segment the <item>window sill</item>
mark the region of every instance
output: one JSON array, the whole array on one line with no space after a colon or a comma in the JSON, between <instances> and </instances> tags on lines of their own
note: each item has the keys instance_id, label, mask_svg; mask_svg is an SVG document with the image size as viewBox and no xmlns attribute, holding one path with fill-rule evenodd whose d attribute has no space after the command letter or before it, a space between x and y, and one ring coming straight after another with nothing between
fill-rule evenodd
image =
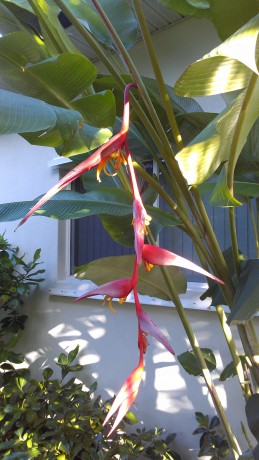
<instances>
[{"instance_id":1,"label":"window sill","mask_svg":"<svg viewBox=\"0 0 259 460\"><path fill-rule=\"evenodd\" d=\"M51 296L68 297L76 298L92 288L97 286L89 280L79 280L71 276L64 280L59 280L54 287L49 289L49 293ZM184 307L193 310L198 310L215 311L215 307L210 307L210 300L209 298L203 301L200 300L200 295L208 288L206 283L189 282L186 293L179 296ZM167 301L145 295L139 295L140 302L144 305L171 307L173 306L171 301ZM131 293L127 299L126 303L134 303L133 296ZM93 296L92 299L98 299L103 300L103 296L99 295L97 296Z\"/></svg>"}]
</instances>

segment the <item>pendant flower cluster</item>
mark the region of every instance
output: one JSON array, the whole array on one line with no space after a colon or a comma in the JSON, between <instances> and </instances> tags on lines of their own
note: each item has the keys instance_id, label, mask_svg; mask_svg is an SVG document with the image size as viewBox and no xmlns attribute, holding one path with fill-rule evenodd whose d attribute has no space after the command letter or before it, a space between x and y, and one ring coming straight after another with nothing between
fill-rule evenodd
<instances>
[{"instance_id":1,"label":"pendant flower cluster","mask_svg":"<svg viewBox=\"0 0 259 460\"><path fill-rule=\"evenodd\" d=\"M223 284L220 280L190 261L171 252L150 244L145 244L145 237L147 233L147 228L151 219L148 215L142 201L139 190L130 152L127 141L127 136L129 129L129 93L132 88L137 88L137 84L131 83L126 86L124 96L124 110L121 131L99 148L87 159L73 169L67 174L53 187L49 190L27 214L18 225L25 223L27 219L55 194L84 173L96 167L97 171L97 179L99 180L101 171L106 169L106 165L112 159L115 172L119 167L121 163L127 165L132 185L133 205L134 244L136 257L132 277L121 279L106 283L93 289L76 299L76 301L98 295L104 295L104 302L108 301L110 308L113 312L112 299L118 299L119 303L123 303L131 292L133 292L138 326L138 337L139 359L137 366L128 376L116 397L105 419L104 424L117 412L115 420L109 434L113 432L126 414L136 398L142 378L144 369L144 357L148 345L147 336L150 335L160 342L174 356L174 351L164 335L141 306L137 290L138 276L138 268L143 262L148 272L154 265L165 266L171 265L189 269L198 272Z\"/></svg>"}]
</instances>

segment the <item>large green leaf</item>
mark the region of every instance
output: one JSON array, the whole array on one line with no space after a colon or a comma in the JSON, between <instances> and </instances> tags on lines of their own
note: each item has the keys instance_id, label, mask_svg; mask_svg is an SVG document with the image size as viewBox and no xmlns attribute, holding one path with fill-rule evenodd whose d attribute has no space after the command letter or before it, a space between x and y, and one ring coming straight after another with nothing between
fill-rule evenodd
<instances>
[{"instance_id":1,"label":"large green leaf","mask_svg":"<svg viewBox=\"0 0 259 460\"><path fill-rule=\"evenodd\" d=\"M59 107L53 107L57 118L56 129L60 135L60 144L64 144L72 139L77 131L81 129L81 124L82 126L83 121L82 117L80 113L74 110L70 110ZM38 139L44 139L44 133L42 133Z\"/></svg>"},{"instance_id":2,"label":"large green leaf","mask_svg":"<svg viewBox=\"0 0 259 460\"><path fill-rule=\"evenodd\" d=\"M259 272L259 259L250 259L245 261L241 265L241 271L236 292L233 304L231 308L231 312L228 318L228 323L235 322L240 322L247 321L252 318L259 309L259 286L258 282Z\"/></svg>"},{"instance_id":3,"label":"large green leaf","mask_svg":"<svg viewBox=\"0 0 259 460\"><path fill-rule=\"evenodd\" d=\"M259 196L259 183L247 182L238 181L234 181L234 191L236 195L239 195L245 197L251 197L255 198ZM204 194L211 193L215 187L216 183L216 181L211 181L209 182L205 182L198 187L201 194Z\"/></svg>"},{"instance_id":4,"label":"large green leaf","mask_svg":"<svg viewBox=\"0 0 259 460\"><path fill-rule=\"evenodd\" d=\"M79 161L83 161L83 158L77 157L78 155L87 153L87 157L89 152L90 152L104 143L112 136L112 132L107 128L103 128L101 129L85 124L78 129L73 138L68 142L61 146L56 149L58 154L68 157L76 156Z\"/></svg>"},{"instance_id":5,"label":"large green leaf","mask_svg":"<svg viewBox=\"0 0 259 460\"><path fill-rule=\"evenodd\" d=\"M47 59L42 59L46 52L45 45L26 33L22 32L15 32L6 36L0 38L0 77L1 85L8 89L27 95L39 98L55 105L66 106L67 103L79 95L93 82L97 74L97 68L85 57L78 54L66 53Z\"/></svg>"},{"instance_id":6,"label":"large green leaf","mask_svg":"<svg viewBox=\"0 0 259 460\"><path fill-rule=\"evenodd\" d=\"M48 50L52 56L65 52L77 53L76 47L72 43L58 19L57 14L57 8L54 1L47 0L41 0L40 2L37 0L30 0L30 4L40 24L41 30L41 34L47 46Z\"/></svg>"},{"instance_id":7,"label":"large green leaf","mask_svg":"<svg viewBox=\"0 0 259 460\"><path fill-rule=\"evenodd\" d=\"M166 87L169 99L178 122L185 146L214 118L216 114L204 113L200 105L193 99L176 95L171 86L167 85ZM134 111L131 111L131 123L129 135L129 145L131 151L138 160L153 159L152 152L158 153L149 134L146 130ZM155 80L147 77L143 77L143 81L160 120L170 140L174 147L174 139L168 121L164 106L157 84ZM103 76L96 79L94 83L94 88L100 92L108 88L112 90L116 99L117 115L121 117L123 110L123 95L116 81L110 76ZM129 83L132 79L128 76L124 74L123 78L125 83ZM118 124L117 120L114 129L118 130ZM140 102L145 110L144 105Z\"/></svg>"},{"instance_id":8,"label":"large green leaf","mask_svg":"<svg viewBox=\"0 0 259 460\"><path fill-rule=\"evenodd\" d=\"M113 125L115 121L116 111L115 100L112 91L108 90L101 93L96 94L85 97L82 97L73 102L73 107L77 110L82 114L85 121L90 124L96 127L109 127Z\"/></svg>"},{"instance_id":9,"label":"large green leaf","mask_svg":"<svg viewBox=\"0 0 259 460\"><path fill-rule=\"evenodd\" d=\"M101 0L100 3L123 43L127 49L131 48L137 41L137 21L131 10L129 3L124 0ZM97 40L112 48L116 49L116 48L99 15L94 8L91 0L84 0L80 2L76 2L73 0L65 0L65 2L78 19L79 18L85 27L90 29L91 32Z\"/></svg>"},{"instance_id":10,"label":"large green leaf","mask_svg":"<svg viewBox=\"0 0 259 460\"><path fill-rule=\"evenodd\" d=\"M56 125L57 117L54 108L42 101L8 91L0 90L0 134L15 133L20 133L29 131L33 132L48 129Z\"/></svg>"},{"instance_id":11,"label":"large green leaf","mask_svg":"<svg viewBox=\"0 0 259 460\"><path fill-rule=\"evenodd\" d=\"M245 143L248 135L259 114L259 108L257 102L259 95L259 80L257 76L251 72L250 82L247 88L240 94L236 98L233 103L220 114L192 141L191 145L183 149L176 157L184 176L189 184L200 184L210 177L222 162L228 162L227 167L227 175L232 175L236 162ZM233 184L228 183L228 187Z\"/></svg>"},{"instance_id":12,"label":"large green leaf","mask_svg":"<svg viewBox=\"0 0 259 460\"><path fill-rule=\"evenodd\" d=\"M193 16L200 18L205 17L209 17L210 13L210 6L208 0L157 0L157 2L166 7L182 15Z\"/></svg>"},{"instance_id":13,"label":"large green leaf","mask_svg":"<svg viewBox=\"0 0 259 460\"><path fill-rule=\"evenodd\" d=\"M59 219L75 219L92 215L107 214L114 216L123 216L132 215L132 194L126 190L118 189L104 188L92 191L83 194L69 190L59 192L41 208L34 214ZM0 204L0 222L12 221L20 219L36 204L39 198L35 200ZM163 211L151 206L147 206L147 211L158 224L170 226L180 223L169 213Z\"/></svg>"},{"instance_id":14,"label":"large green leaf","mask_svg":"<svg viewBox=\"0 0 259 460\"><path fill-rule=\"evenodd\" d=\"M75 111L52 106L57 116L57 121L54 128L36 133L27 133L22 136L29 142L34 145L42 145L54 147L58 154L68 157L76 156L90 152L104 143L111 137L112 133L109 129L105 128L101 129L85 124L82 125L82 117L80 113Z\"/></svg>"},{"instance_id":15,"label":"large green leaf","mask_svg":"<svg viewBox=\"0 0 259 460\"><path fill-rule=\"evenodd\" d=\"M224 2L221 2L217 0L209 0L210 5L211 19L213 23L217 30L219 37L224 40L231 35L243 25L247 22L257 14L259 13L259 0L228 0Z\"/></svg>"},{"instance_id":16,"label":"large green leaf","mask_svg":"<svg viewBox=\"0 0 259 460\"><path fill-rule=\"evenodd\" d=\"M4 35L16 31L23 30L25 31L23 24L22 24L17 16L12 12L12 8L9 8L10 5L9 2L4 4L1 1L0 6L1 28L1 34ZM16 6L15 9L17 8Z\"/></svg>"},{"instance_id":17,"label":"large green leaf","mask_svg":"<svg viewBox=\"0 0 259 460\"><path fill-rule=\"evenodd\" d=\"M81 267L77 268L75 276L80 279L89 279L98 285L100 285L115 279L128 278L132 277L135 255L127 256L107 257L93 261ZM138 287L138 292L141 294L148 295L152 297L157 297L164 300L171 300L169 290L159 267L154 267L150 272L146 272L143 265L139 268ZM175 267L168 267L169 274L173 278L176 289L178 293L182 293L186 292L186 281L183 272L179 269Z\"/></svg>"},{"instance_id":18,"label":"large green leaf","mask_svg":"<svg viewBox=\"0 0 259 460\"><path fill-rule=\"evenodd\" d=\"M96 67L85 57L79 54L63 53L63 54L32 65L28 64L23 71L25 75L26 82L29 86L29 81L33 87L27 87L26 90L35 97L41 98L47 102L57 105L66 106L67 102L72 100L78 96L92 84L96 77L97 73Z\"/></svg>"},{"instance_id":19,"label":"large green leaf","mask_svg":"<svg viewBox=\"0 0 259 460\"><path fill-rule=\"evenodd\" d=\"M259 51L259 43L258 39L259 27L259 15L247 23L232 36L201 59L189 66L187 70L182 74L176 83L175 90L180 96L190 96L195 97L222 93L244 88L248 85L251 78L251 71L258 73L257 59Z\"/></svg>"},{"instance_id":20,"label":"large green leaf","mask_svg":"<svg viewBox=\"0 0 259 460\"><path fill-rule=\"evenodd\" d=\"M215 206L227 207L231 207L240 206L243 204L235 198L230 192L227 183L226 171L226 167L224 164L221 171L215 188L210 199L210 203Z\"/></svg>"},{"instance_id":21,"label":"large green leaf","mask_svg":"<svg viewBox=\"0 0 259 460\"><path fill-rule=\"evenodd\" d=\"M101 189L103 190L89 192L85 194L81 194L73 191L63 191L59 192L40 209L34 214L60 219L74 219L104 213L120 216L128 214L132 211L132 194L123 190L115 189ZM0 221L11 221L21 219L38 200L38 198L31 201L9 203L0 205Z\"/></svg>"}]
</instances>

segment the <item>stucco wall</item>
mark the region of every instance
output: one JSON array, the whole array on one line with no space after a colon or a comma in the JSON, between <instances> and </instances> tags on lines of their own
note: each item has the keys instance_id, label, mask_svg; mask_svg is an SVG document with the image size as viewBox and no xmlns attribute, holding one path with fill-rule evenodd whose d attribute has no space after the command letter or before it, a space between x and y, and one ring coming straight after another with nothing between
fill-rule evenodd
<instances>
[{"instance_id":1,"label":"stucco wall","mask_svg":"<svg viewBox=\"0 0 259 460\"><path fill-rule=\"evenodd\" d=\"M87 365L81 373L81 377L87 384L98 378L98 391L105 398L107 394L112 395L119 390L123 382L138 361L138 350L136 344L136 320L133 306L130 302L117 307L117 312L113 313L98 300L87 300L77 304L73 303L71 297L50 295L48 291L56 285L58 277L58 260L64 262L67 248L61 245L65 227L56 221L42 217L34 217L14 233L17 223L0 224L0 232L6 231L6 235L11 243L20 246L21 250L31 256L36 248L42 247L42 260L46 269L46 281L35 291L26 307L29 314L29 318L21 347L26 352L28 361L32 363L35 376L41 375L42 369L45 365L53 366L53 360L63 350L70 351L76 344L80 344L80 362ZM200 411L214 416L214 409L202 379L189 377L170 354L151 338L146 360L146 373L134 409L137 416L148 427L158 426L177 433L176 449L183 453L183 460L197 459L198 438L191 435L196 426L194 411ZM56 153L51 149L31 146L18 135L1 136L0 151L0 163L1 179L0 202L15 201L33 198L43 193L58 180L59 171L47 165ZM217 38L209 23L205 21L188 20L177 25L174 29L154 36L161 64L164 68L167 82L171 83L191 61L200 57L217 44ZM215 312L204 310L188 309L188 315L202 347L211 347L214 351L217 359L218 371L214 373L214 380L233 427L242 445L246 448L240 429L240 419L244 420L244 408L237 381L233 380L222 386L219 382L219 373L230 359ZM177 354L181 353L189 348L184 331L174 308L163 306L146 305L145 308L169 339ZM145 58L143 48L139 43L132 53L141 72L149 76L153 75ZM221 107L222 103L219 99L215 102L214 110ZM205 109L209 101L203 101Z\"/></svg>"}]
</instances>

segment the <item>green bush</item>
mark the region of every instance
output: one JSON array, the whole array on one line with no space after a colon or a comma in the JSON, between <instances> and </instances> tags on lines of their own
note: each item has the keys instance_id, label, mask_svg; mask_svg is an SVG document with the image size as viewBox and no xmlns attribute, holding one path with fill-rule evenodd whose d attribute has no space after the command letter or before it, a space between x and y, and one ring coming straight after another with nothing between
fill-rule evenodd
<instances>
[{"instance_id":1,"label":"green bush","mask_svg":"<svg viewBox=\"0 0 259 460\"><path fill-rule=\"evenodd\" d=\"M155 428L150 430L137 428L134 433L126 434L125 423L132 424L139 423L132 413L127 414L123 422L111 437L106 436L112 427L113 419L104 428L102 424L112 402L111 400L103 402L100 396L93 397L97 386L96 382L87 389L73 378L67 379L67 375L82 370L82 366L76 362L79 346L67 354L61 353L56 364L61 369L61 379L52 379L53 371L49 366L43 370L42 380L31 379L30 368L16 368L14 364L21 364L24 360L24 355L13 351L21 335L27 317L22 314L23 299L30 291L30 287L41 281L39 277L45 271L39 268L40 249L35 252L32 262L26 263L23 256L18 256L18 248L12 248L1 235L0 237L0 307L2 315L1 323L0 360L1 377L0 402L0 457L6 460L29 460L35 458L41 460L78 460L137 459L143 456L157 460L180 460L180 456L171 449L175 434L170 435L165 439L160 439L164 430Z\"/></svg>"},{"instance_id":2,"label":"green bush","mask_svg":"<svg viewBox=\"0 0 259 460\"><path fill-rule=\"evenodd\" d=\"M113 421L103 428L102 423L111 404L111 400L103 402L100 396L94 399L94 392L97 386L95 382L87 391L74 377L65 382L61 379L50 379L54 371L50 368L43 369L43 380L31 379L29 370L16 370L9 364L4 376L4 385L0 394L0 430L2 441L0 451L4 459L12 459L27 460L35 458L51 460L56 459L61 460L138 459L142 455L149 458L161 460L168 459L180 460L179 456L170 449L175 435L170 436L165 440L159 439L164 430L158 429L148 430L144 429L137 429L135 433L126 434L124 422L111 437L107 436ZM73 363L77 355L79 348L77 347L67 355L62 352L57 361L63 375L81 370L82 366ZM138 422L133 413L128 413L124 420L125 423L134 424Z\"/></svg>"}]
</instances>

